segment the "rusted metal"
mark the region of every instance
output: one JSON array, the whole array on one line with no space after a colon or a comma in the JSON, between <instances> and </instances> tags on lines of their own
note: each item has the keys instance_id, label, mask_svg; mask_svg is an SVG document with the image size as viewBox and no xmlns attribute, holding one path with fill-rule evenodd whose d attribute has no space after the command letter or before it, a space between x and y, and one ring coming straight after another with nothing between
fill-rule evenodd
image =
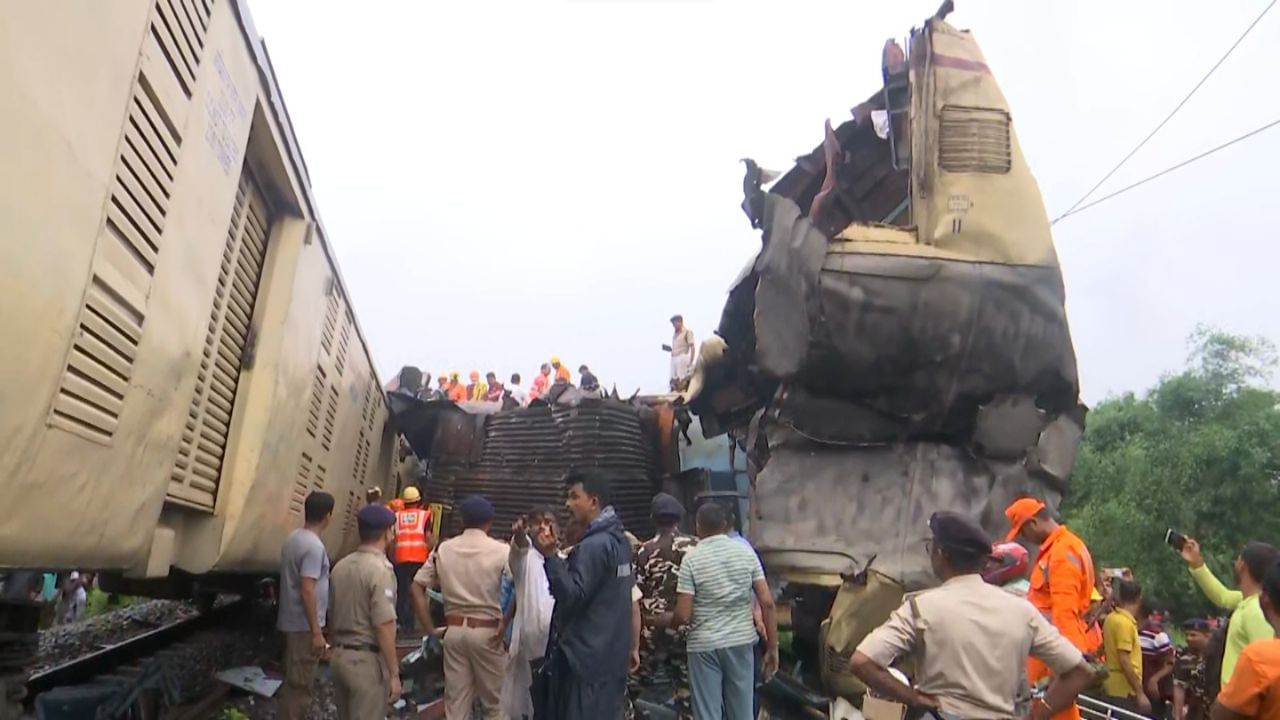
<instances>
[{"instance_id":1,"label":"rusted metal","mask_svg":"<svg viewBox=\"0 0 1280 720\"><path fill-rule=\"evenodd\" d=\"M465 408L449 403L424 403L409 399L394 399L397 427L404 434L417 454L429 460L425 494L429 501L450 507L468 495L485 495L495 506L494 533L502 535L516 517L536 505L564 506L564 477L572 470L598 469L613 480L613 503L628 530L642 537L652 531L648 505L666 474L658 440L663 425L652 408L611 399L583 399L575 406L543 405L480 416L469 414ZM444 534L451 535L460 531L459 518L447 512ZM672 422L664 417L667 434Z\"/></svg>"}]
</instances>

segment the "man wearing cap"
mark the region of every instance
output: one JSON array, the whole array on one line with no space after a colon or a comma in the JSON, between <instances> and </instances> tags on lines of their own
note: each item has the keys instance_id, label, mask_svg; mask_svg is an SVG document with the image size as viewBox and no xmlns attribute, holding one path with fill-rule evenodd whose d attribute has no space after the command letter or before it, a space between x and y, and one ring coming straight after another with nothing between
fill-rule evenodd
<instances>
[{"instance_id":1,"label":"man wearing cap","mask_svg":"<svg viewBox=\"0 0 1280 720\"><path fill-rule=\"evenodd\" d=\"M640 605L643 620L640 651L642 668L628 679L628 689L633 701L638 697L641 689L659 684L664 680L669 683L677 715L682 720L693 718L685 637L687 633L671 628L671 619L676 605L679 570L685 556L698 542L695 538L680 531L678 526L685 509L676 497L661 492L652 499L651 514L656 530L655 537L640 545L635 561L636 585L642 594Z\"/></svg>"},{"instance_id":2,"label":"man wearing cap","mask_svg":"<svg viewBox=\"0 0 1280 720\"><path fill-rule=\"evenodd\" d=\"M423 506L421 494L417 487L409 485L402 492L403 507L396 510L396 529L392 554L397 582L397 615L400 627L407 631L412 631L414 627L410 586L414 577L428 558L430 551L428 532L432 518L430 509Z\"/></svg>"},{"instance_id":3,"label":"man wearing cap","mask_svg":"<svg viewBox=\"0 0 1280 720\"><path fill-rule=\"evenodd\" d=\"M384 720L389 705L400 696L399 664L396 652L395 580L392 566L385 554L395 520L394 513L380 505L368 505L361 509L356 517L361 544L358 549L341 560L333 567L331 575L330 625L334 650L331 666L335 682L335 697L339 717L349 720Z\"/></svg>"},{"instance_id":4,"label":"man wearing cap","mask_svg":"<svg viewBox=\"0 0 1280 720\"><path fill-rule=\"evenodd\" d=\"M458 505L464 528L463 534L440 543L415 576L412 591L412 601L419 621L430 635L439 634L429 613L425 589L438 587L444 600L445 627L443 633L445 684L445 711L447 720L470 720L473 702L480 701L485 720L499 720L501 691L506 655L497 639L502 616L500 592L502 577L508 566L508 545L488 536L494 513L493 505L483 496L470 496Z\"/></svg>"},{"instance_id":5,"label":"man wearing cap","mask_svg":"<svg viewBox=\"0 0 1280 720\"><path fill-rule=\"evenodd\" d=\"M1212 632L1209 622L1202 618L1192 618L1182 624L1187 647L1177 650L1174 668L1173 720L1207 720L1212 700L1208 695L1206 664L1206 653Z\"/></svg>"},{"instance_id":6,"label":"man wearing cap","mask_svg":"<svg viewBox=\"0 0 1280 720\"><path fill-rule=\"evenodd\" d=\"M945 716L974 719L1015 717L1014 700L1020 680L1022 659L1029 655L1039 658L1058 673L1042 699L1035 700L1029 718L1047 720L1055 710L1069 706L1094 677L1082 654L1025 600L983 581L980 573L990 556L992 540L975 522L957 513L940 511L929 519L931 538L927 545L933 572L942 582L940 587L913 594L858 646L851 660L852 672L877 694L919 711L940 709ZM906 657L914 657L916 670L914 689L894 677L887 668Z\"/></svg>"},{"instance_id":7,"label":"man wearing cap","mask_svg":"<svg viewBox=\"0 0 1280 720\"><path fill-rule=\"evenodd\" d=\"M567 384L571 382L571 374L568 367L563 366L559 356L552 356L550 363L554 371L554 382L562 382Z\"/></svg>"},{"instance_id":8,"label":"man wearing cap","mask_svg":"<svg viewBox=\"0 0 1280 720\"><path fill-rule=\"evenodd\" d=\"M1085 543L1065 526L1055 521L1045 503L1035 498L1022 498L1011 504L1004 512L1011 525L1007 540L1017 540L1039 548L1037 560L1032 570L1027 598L1080 652L1089 653L1097 652L1096 636L1090 632L1088 616L1096 580L1093 561ZM1049 667L1032 657L1027 664L1028 679L1033 685L1049 675ZM1079 720L1079 710L1074 704L1059 715L1056 720Z\"/></svg>"}]
</instances>

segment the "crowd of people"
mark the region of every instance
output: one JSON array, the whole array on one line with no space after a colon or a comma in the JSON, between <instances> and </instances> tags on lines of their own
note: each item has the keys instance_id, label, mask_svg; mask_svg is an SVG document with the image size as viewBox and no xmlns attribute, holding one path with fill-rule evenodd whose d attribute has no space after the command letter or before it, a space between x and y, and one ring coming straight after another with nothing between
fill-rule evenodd
<instances>
[{"instance_id":1,"label":"crowd of people","mask_svg":"<svg viewBox=\"0 0 1280 720\"><path fill-rule=\"evenodd\" d=\"M361 549L330 568L318 537L332 517L334 498L316 491L305 502L306 526L292 534L282 552L280 628L285 634L286 679L281 717L298 717L307 704L318 658L331 648L341 717L379 718L399 692L396 634L416 636L443 655L446 717L467 719L476 705L486 719L637 717L638 699L657 687L680 718L754 718L757 686L779 667L774 598L756 553L738 531L727 507L708 501L695 512L696 538L680 532L684 509L675 497L659 493L650 506L656 535L642 542L626 531L613 508L608 477L590 471L566 477L568 526L561 528L555 508L533 507L515 523L508 543L492 537L494 509L485 497L469 496L456 506L464 531L437 543L430 510L414 485L385 506L376 495L357 515ZM1280 718L1280 551L1264 542L1246 543L1235 562L1233 591L1208 568L1195 538L1170 536L1207 601L1231 613L1228 620L1193 616L1180 621L1185 647L1174 647L1168 614L1154 611L1132 571L1096 567L1085 541L1060 522L1040 499L1021 498L1005 509L1010 533L994 542L971 518L947 511L930 517L927 550L939 587L913 594L853 651L848 666L872 694L942 718L1080 718L1077 699L1082 693L1137 717L1176 720ZM912 668L910 684L897 669L907 659Z\"/></svg>"},{"instance_id":2,"label":"crowd of people","mask_svg":"<svg viewBox=\"0 0 1280 720\"><path fill-rule=\"evenodd\" d=\"M604 392L598 376L585 364L579 366L577 385L573 380L573 374L557 355L541 365L526 389L522 374L512 373L504 383L496 372L490 371L483 375L477 370L471 370L466 383L458 371L442 372L435 376L433 385L433 375L406 365L385 390L416 397L421 400L462 402L484 402L500 404L504 409L524 407L539 399L552 403L567 390L574 387L586 394L602 396ZM662 349L670 354L670 391L677 392L687 390L694 369L697 353L694 335L685 325L681 314L670 318L674 333L670 344L663 344Z\"/></svg>"},{"instance_id":3,"label":"crowd of people","mask_svg":"<svg viewBox=\"0 0 1280 720\"><path fill-rule=\"evenodd\" d=\"M356 515L361 547L330 568L319 537L333 517L333 497L314 491L304 503L305 524L283 546L278 627L284 635L285 681L279 704L280 718L304 718L319 660L330 653L340 717L382 719L401 689L395 652L396 636L416 621L427 649L443 654L445 717L470 719L475 705L486 719L637 717L638 697L656 690L684 718L754 718L756 680L770 676L778 667L778 637L773 598L756 553L735 528L732 511L711 500L696 512L697 539L679 530L686 509L670 494L657 494L650 506L656 534L643 542L625 530L612 504L609 479L598 472L581 472L565 478L569 524L561 529L555 509L536 506L515 522L509 543L491 537L494 508L484 496L467 497L456 506L464 531L435 545L429 514L413 487L396 504L372 501ZM423 556L406 588L402 566ZM433 613L431 596L442 601L443 615Z\"/></svg>"},{"instance_id":4,"label":"crowd of people","mask_svg":"<svg viewBox=\"0 0 1280 720\"><path fill-rule=\"evenodd\" d=\"M539 398L551 403L569 388L575 387L587 394L601 395L603 391L598 378L586 364L578 367L578 383L574 385L572 372L563 364L558 356L554 356L546 363L542 364L529 387L525 387L522 376L518 373L512 373L506 382L500 381L497 373L490 371L483 376L476 370L471 371L465 384L457 371L440 373L435 379L436 385L432 387L432 375L410 367L405 367L389 387L387 391L413 396L427 401L482 402L500 404L503 408L525 407Z\"/></svg>"},{"instance_id":5,"label":"crowd of people","mask_svg":"<svg viewBox=\"0 0 1280 720\"><path fill-rule=\"evenodd\" d=\"M1136 717L1176 720L1280 718L1280 640L1273 638L1280 621L1280 550L1261 542L1246 543L1235 563L1236 590L1228 590L1205 565L1197 540L1170 533L1194 580L1211 603L1232 613L1222 628L1214 618L1191 617L1181 623L1187 646L1176 649L1164 625L1169 619L1145 603L1143 589L1128 570L1097 572L1085 542L1056 520L1041 501L1025 497L1005 510L1012 529L1004 542L994 544L974 522L954 513L937 513L931 520L930 560L941 586L913 596L858 646L851 668L872 690L915 709L941 711L943 717L971 718L1048 717L1069 720L1082 716L1073 700L1082 693ZM895 661L915 657L915 685L910 687L889 671ZM1036 562L1028 568L1026 546L1038 550Z\"/></svg>"}]
</instances>

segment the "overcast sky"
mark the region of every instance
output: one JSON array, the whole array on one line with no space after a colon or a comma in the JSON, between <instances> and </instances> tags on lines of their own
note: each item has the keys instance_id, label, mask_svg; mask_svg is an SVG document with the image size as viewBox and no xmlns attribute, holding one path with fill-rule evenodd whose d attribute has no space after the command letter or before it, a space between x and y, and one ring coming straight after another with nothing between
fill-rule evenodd
<instances>
[{"instance_id":1,"label":"overcast sky","mask_svg":"<svg viewBox=\"0 0 1280 720\"><path fill-rule=\"evenodd\" d=\"M406 363L430 372L475 369L529 375L554 352L575 370L584 361L621 392L664 389L671 313L681 312L701 340L716 327L728 286L760 244L740 209L742 156L782 170L820 142L825 118L837 124L880 85L880 51L886 37L901 37L935 10L939 2L749 2L745 0L592 0L481 2L250 0L255 22L268 46L355 309L384 380ZM1199 321L1237 332L1280 338L1280 294L1277 290L1280 128L1276 128L1055 226L1085 400L1149 386L1185 360L1185 338ZM1041 3L960 1L951 24L973 30L1011 106L1016 131L1052 217L1064 211L1163 118L1265 6L1266 0L1217 3L1080 2ZM1280 12L1271 12L1171 123L1099 192L1100 196L1279 117Z\"/></svg>"}]
</instances>

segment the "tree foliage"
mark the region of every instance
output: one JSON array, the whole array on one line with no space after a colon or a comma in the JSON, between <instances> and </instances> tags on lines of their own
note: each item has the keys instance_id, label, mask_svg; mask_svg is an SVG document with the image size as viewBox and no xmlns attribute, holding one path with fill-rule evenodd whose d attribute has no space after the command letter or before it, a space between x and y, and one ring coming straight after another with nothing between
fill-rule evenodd
<instances>
[{"instance_id":1,"label":"tree foliage","mask_svg":"<svg viewBox=\"0 0 1280 720\"><path fill-rule=\"evenodd\" d=\"M1280 544L1280 394L1266 386L1277 363L1275 347L1267 339L1243 337L1200 326L1191 337L1187 367L1180 373L1165 376L1142 397L1130 393L1103 401L1091 413L1063 512L1066 522L1085 539L1099 567L1131 567L1148 594L1183 617L1209 609L1176 553L1163 542L1166 528L1174 528L1200 540L1210 567L1230 585L1233 559L1245 542L1254 539Z\"/></svg>"}]
</instances>

